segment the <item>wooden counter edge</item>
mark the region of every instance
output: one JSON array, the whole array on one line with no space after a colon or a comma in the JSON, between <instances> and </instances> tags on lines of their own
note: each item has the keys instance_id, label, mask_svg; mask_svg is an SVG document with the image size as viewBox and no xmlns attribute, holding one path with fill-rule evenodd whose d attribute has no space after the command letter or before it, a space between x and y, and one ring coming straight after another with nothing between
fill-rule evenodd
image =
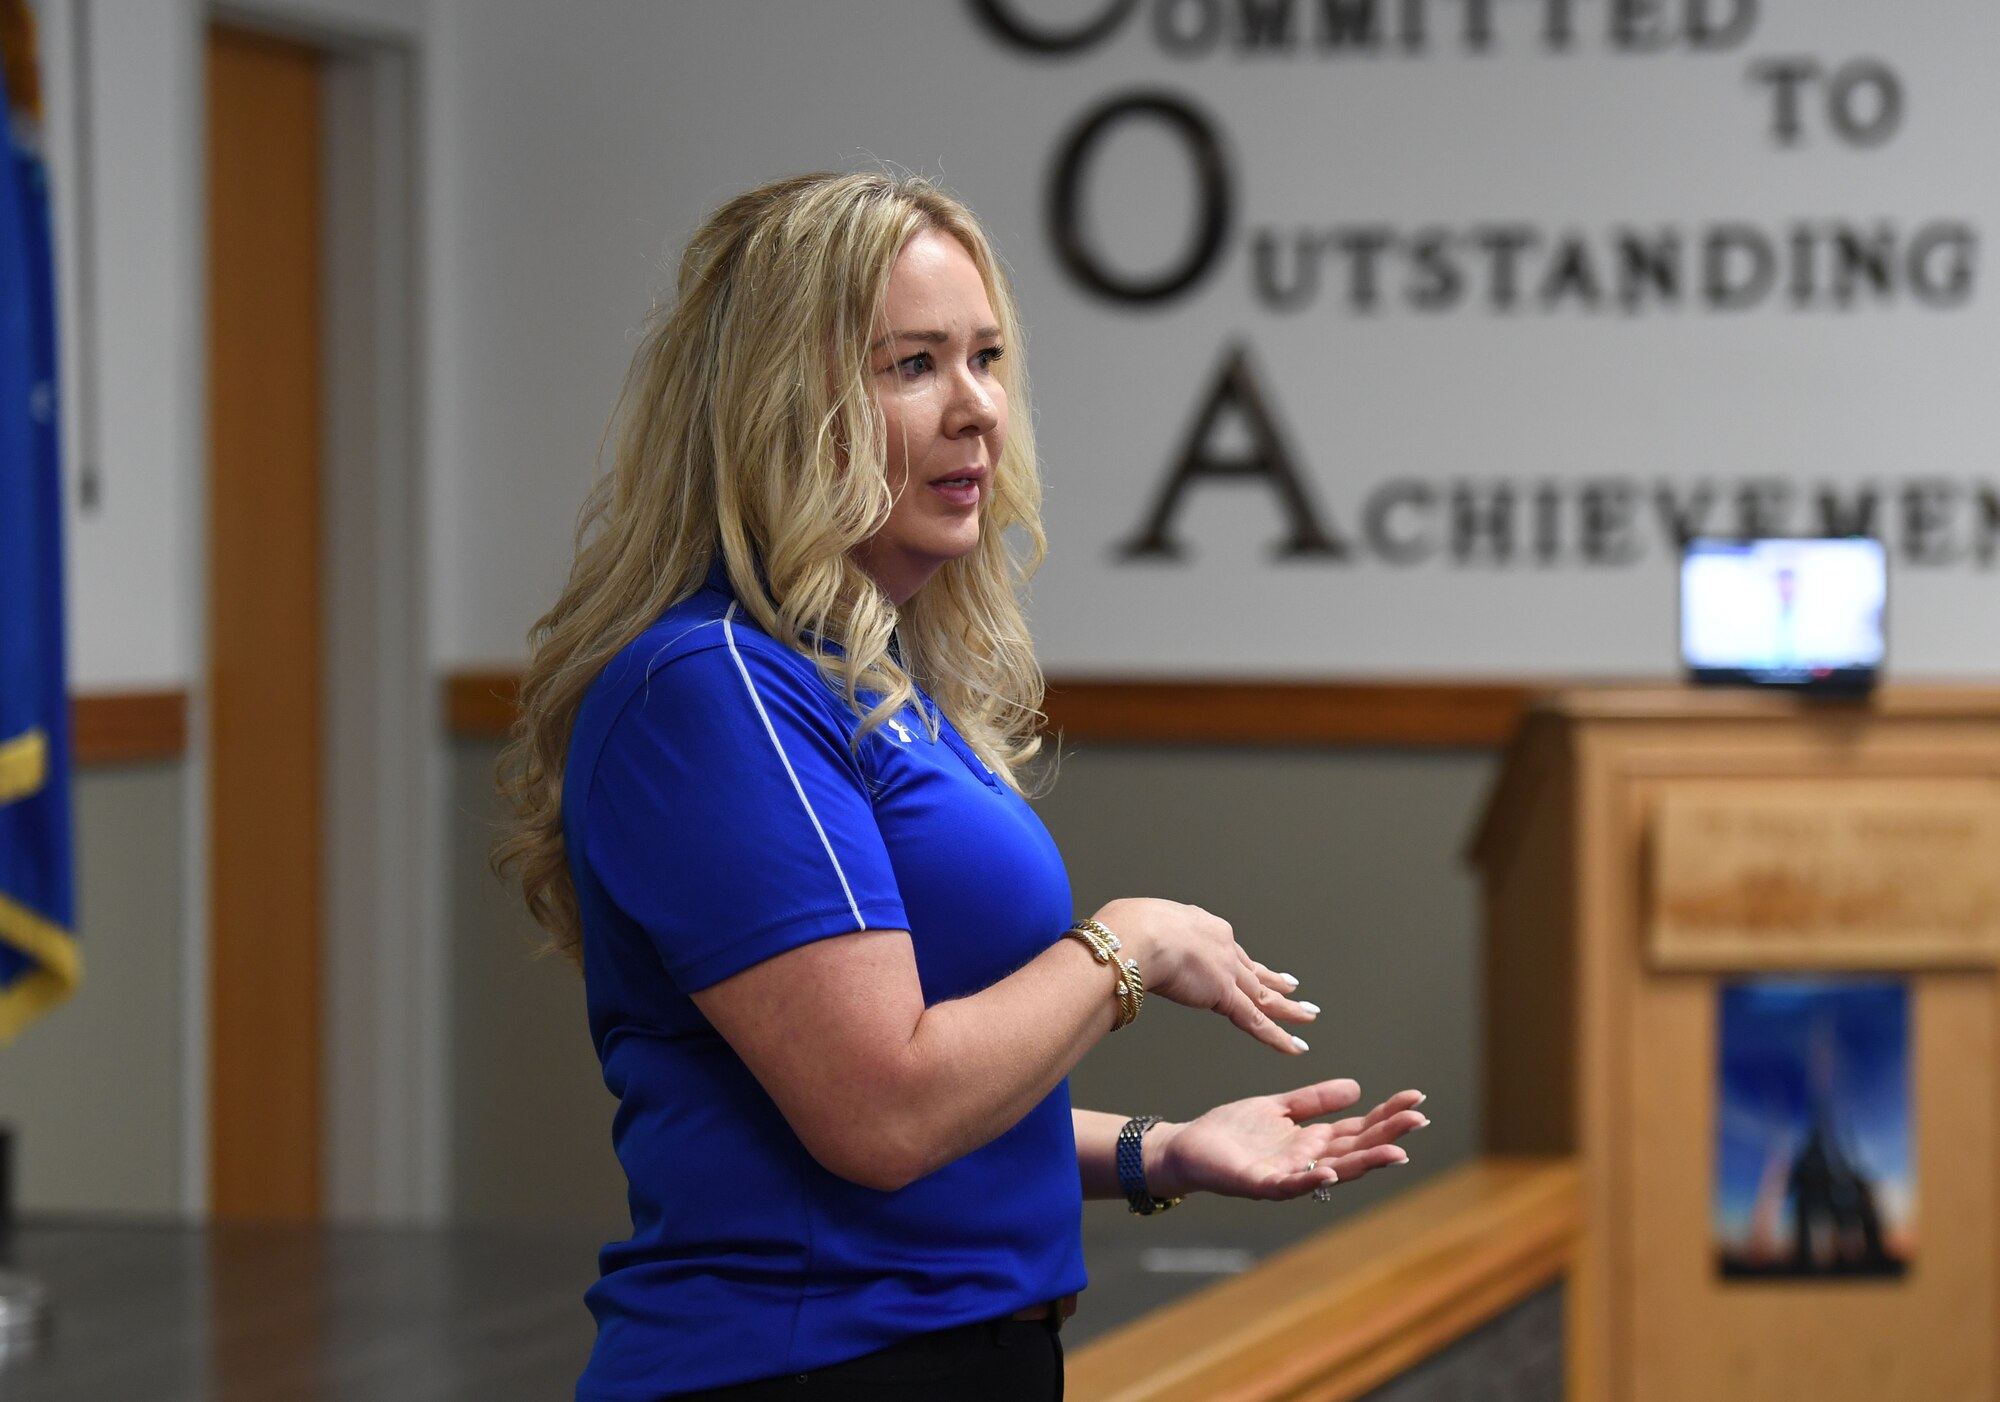
<instances>
[{"instance_id":1,"label":"wooden counter edge","mask_svg":"<svg viewBox=\"0 0 2000 1402\"><path fill-rule=\"evenodd\" d=\"M1564 1274L1572 1257L1581 1222L1577 1171L1569 1160L1488 1157L1447 1173L1279 1254L1242 1276L1218 1283L1077 1350L1069 1362L1067 1396L1085 1402L1268 1402L1305 1395L1328 1402L1361 1396Z\"/></svg>"}]
</instances>

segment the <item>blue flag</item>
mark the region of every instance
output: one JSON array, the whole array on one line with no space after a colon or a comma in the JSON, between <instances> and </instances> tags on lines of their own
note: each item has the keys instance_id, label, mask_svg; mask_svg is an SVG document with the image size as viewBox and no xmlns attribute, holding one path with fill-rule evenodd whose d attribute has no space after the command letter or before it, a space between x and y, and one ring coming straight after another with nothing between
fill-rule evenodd
<instances>
[{"instance_id":1,"label":"blue flag","mask_svg":"<svg viewBox=\"0 0 2000 1402\"><path fill-rule=\"evenodd\" d=\"M60 476L57 429L55 313L48 190L40 146L40 87L34 52L33 17L22 0L0 0L0 77L8 126L0 174L0 1044L12 1039L33 1017L73 992L82 972L74 928L69 711L65 668Z\"/></svg>"}]
</instances>

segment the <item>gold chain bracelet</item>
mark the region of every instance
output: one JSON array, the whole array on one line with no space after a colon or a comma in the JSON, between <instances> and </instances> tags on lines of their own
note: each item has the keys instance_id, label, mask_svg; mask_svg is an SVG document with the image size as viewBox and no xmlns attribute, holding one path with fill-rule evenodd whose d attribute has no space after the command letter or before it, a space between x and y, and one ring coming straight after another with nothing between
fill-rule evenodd
<instances>
[{"instance_id":1,"label":"gold chain bracelet","mask_svg":"<svg viewBox=\"0 0 2000 1402\"><path fill-rule=\"evenodd\" d=\"M1093 918L1085 917L1075 922L1075 926L1099 937L1110 949L1120 979L1121 999L1130 1001L1132 1018L1136 1018L1145 1000L1145 984L1135 959L1118 957L1121 947L1118 937L1106 926Z\"/></svg>"},{"instance_id":2,"label":"gold chain bracelet","mask_svg":"<svg viewBox=\"0 0 2000 1402\"><path fill-rule=\"evenodd\" d=\"M1118 981L1113 993L1119 1007L1113 1030L1118 1030L1135 1020L1144 1002L1145 985L1135 960L1121 957L1119 938L1102 923L1090 918L1079 918L1063 936L1076 939L1090 949L1096 961L1112 968Z\"/></svg>"},{"instance_id":3,"label":"gold chain bracelet","mask_svg":"<svg viewBox=\"0 0 2000 1402\"><path fill-rule=\"evenodd\" d=\"M1072 928L1064 932L1064 938L1073 939L1084 945L1099 963L1116 968L1116 955L1093 933L1079 928ZM1129 992L1122 975L1114 986L1117 1009L1112 1030L1117 1030L1129 1024L1136 1016L1136 1010L1131 1006Z\"/></svg>"}]
</instances>

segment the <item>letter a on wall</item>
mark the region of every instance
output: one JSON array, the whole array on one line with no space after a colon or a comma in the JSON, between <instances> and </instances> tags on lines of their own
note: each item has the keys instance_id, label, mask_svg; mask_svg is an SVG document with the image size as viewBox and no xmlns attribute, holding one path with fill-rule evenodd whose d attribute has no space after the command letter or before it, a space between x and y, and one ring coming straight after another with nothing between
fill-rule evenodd
<instances>
[{"instance_id":1,"label":"letter a on wall","mask_svg":"<svg viewBox=\"0 0 2000 1402\"><path fill-rule=\"evenodd\" d=\"M1322 527L1241 345L1229 347L1213 386L1199 407L1192 429L1140 531L1119 552L1126 558L1181 559L1185 547L1169 533L1186 494L1198 482L1216 480L1263 482L1276 493L1289 531L1274 553L1281 557L1311 556L1338 560L1347 557L1349 547ZM1218 431L1232 411L1240 419L1250 438L1247 454L1227 455L1213 445Z\"/></svg>"}]
</instances>

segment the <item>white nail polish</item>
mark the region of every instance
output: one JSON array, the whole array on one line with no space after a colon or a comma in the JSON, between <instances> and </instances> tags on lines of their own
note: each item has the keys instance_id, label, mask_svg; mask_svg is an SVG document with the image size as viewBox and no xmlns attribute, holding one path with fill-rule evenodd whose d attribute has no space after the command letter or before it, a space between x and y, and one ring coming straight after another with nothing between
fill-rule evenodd
<instances>
[{"instance_id":1,"label":"white nail polish","mask_svg":"<svg viewBox=\"0 0 2000 1402\"><path fill-rule=\"evenodd\" d=\"M1305 1052L1309 1050L1309 1045L1303 1038L1293 1035L1291 1040L1296 1050L1300 1052Z\"/></svg>"},{"instance_id":2,"label":"white nail polish","mask_svg":"<svg viewBox=\"0 0 2000 1402\"><path fill-rule=\"evenodd\" d=\"M1412 1103L1412 1108L1419 1106L1427 1100L1427 1095L1423 1093L1419 1093L1417 1097Z\"/></svg>"},{"instance_id":3,"label":"white nail polish","mask_svg":"<svg viewBox=\"0 0 2000 1402\"><path fill-rule=\"evenodd\" d=\"M1300 1000L1298 1005L1309 1013L1317 1016L1321 1011L1319 1006L1309 1001Z\"/></svg>"},{"instance_id":4,"label":"white nail polish","mask_svg":"<svg viewBox=\"0 0 2000 1402\"><path fill-rule=\"evenodd\" d=\"M1299 985L1299 981L1295 976L1288 973L1281 973L1277 976L1291 988L1295 988Z\"/></svg>"},{"instance_id":5,"label":"white nail polish","mask_svg":"<svg viewBox=\"0 0 2000 1402\"><path fill-rule=\"evenodd\" d=\"M1417 1128L1428 1127L1431 1122L1427 1117L1420 1117L1419 1123Z\"/></svg>"}]
</instances>

